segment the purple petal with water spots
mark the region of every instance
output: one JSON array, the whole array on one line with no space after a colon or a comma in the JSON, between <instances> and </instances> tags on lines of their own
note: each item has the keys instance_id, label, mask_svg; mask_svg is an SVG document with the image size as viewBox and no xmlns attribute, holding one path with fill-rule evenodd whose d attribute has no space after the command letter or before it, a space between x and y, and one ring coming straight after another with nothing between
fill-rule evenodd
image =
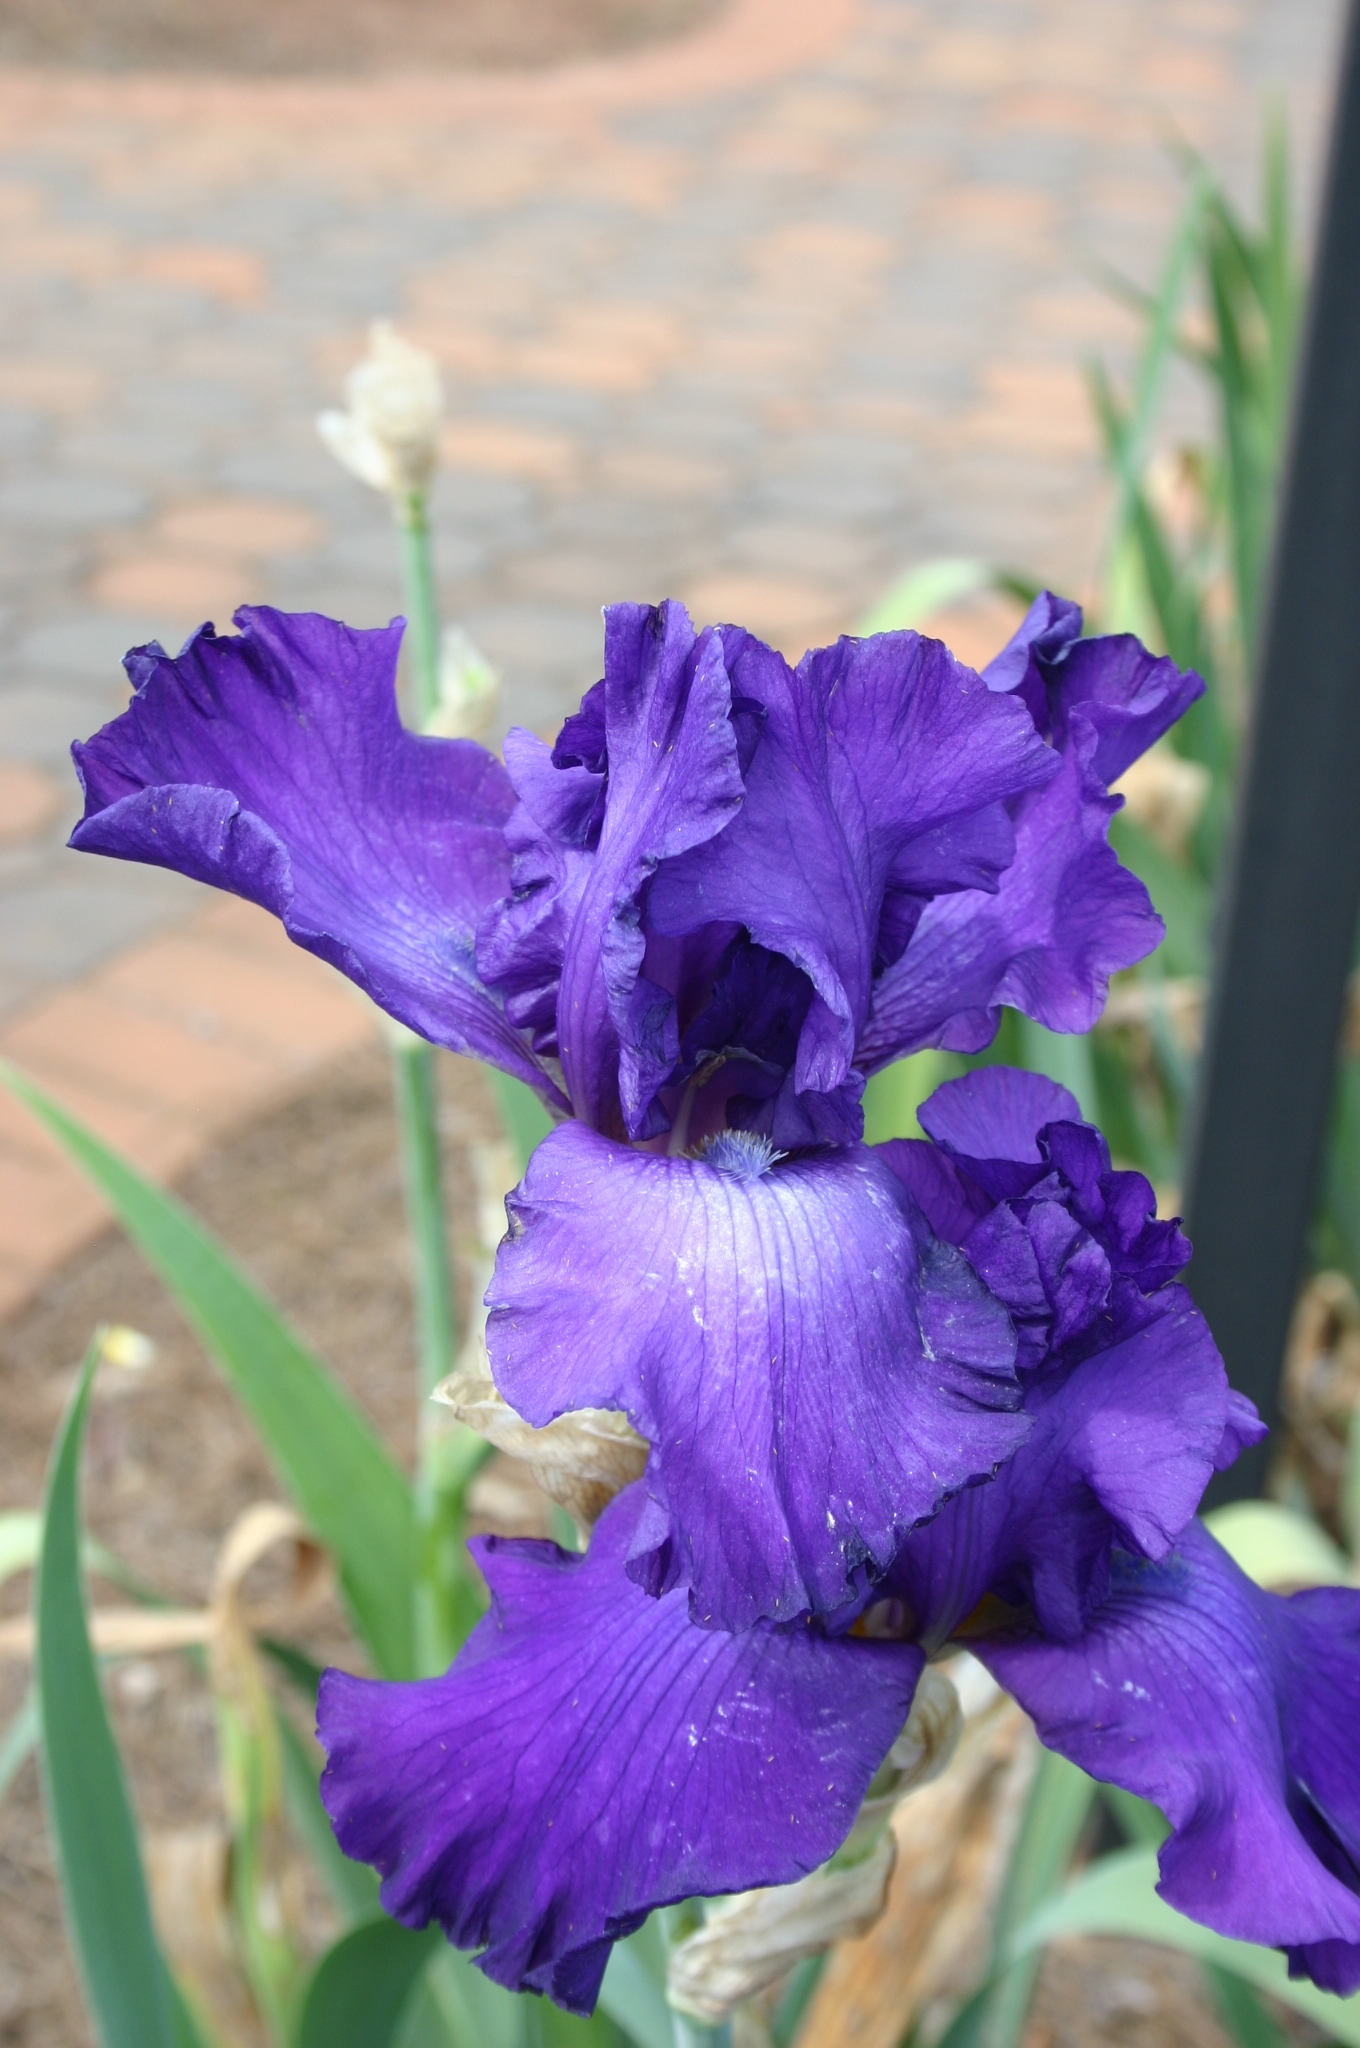
<instances>
[{"instance_id":1,"label":"purple petal with water spots","mask_svg":"<svg viewBox=\"0 0 1360 2048\"><path fill-rule=\"evenodd\" d=\"M576 1124L545 1139L508 1206L512 1222L489 1291L488 1349L500 1391L533 1424L580 1406L622 1407L653 1447L645 1482L653 1507L633 1569L652 1590L687 1583L696 1620L729 1629L805 1611L836 1614L891 1557L902 1535L953 1491L992 1469L1022 1441L1010 1319L954 1250L936 1240L890 1167L864 1146L779 1161L761 1136L732 1132L709 1158L666 1157L619 1146Z\"/></svg>"},{"instance_id":2,"label":"purple petal with water spots","mask_svg":"<svg viewBox=\"0 0 1360 2048\"><path fill-rule=\"evenodd\" d=\"M134 651L126 663L137 690L126 712L74 751L87 802L71 842L77 849L165 866L243 896L277 914L295 941L338 967L392 1014L437 1043L492 1060L566 1106L474 969L473 936L482 913L509 885L503 829L514 799L501 764L474 742L420 738L401 728L394 684L402 626L359 632L322 618L248 606L237 613L240 634L220 636L205 627L173 658L155 645Z\"/></svg>"},{"instance_id":3,"label":"purple petal with water spots","mask_svg":"<svg viewBox=\"0 0 1360 2048\"><path fill-rule=\"evenodd\" d=\"M682 1593L650 1599L623 1570L642 1496L631 1487L604 1513L585 1557L570 1557L551 1544L481 1538L474 1545L494 1603L446 1676L413 1684L377 1683L330 1671L322 1681L317 1732L329 1756L321 1791L342 1848L381 1871L383 1906L410 1927L435 1922L499 1984L545 1993L577 2013L593 2009L610 1948L658 1905L791 1881L822 1863L843 1841L875 1770L904 1722L924 1659L916 1647L831 1640L808 1626L759 1626L737 1636L693 1626Z\"/></svg>"},{"instance_id":4,"label":"purple petal with water spots","mask_svg":"<svg viewBox=\"0 0 1360 2048\"><path fill-rule=\"evenodd\" d=\"M1174 1830L1161 1851L1161 1894L1173 1907L1226 1935L1286 1949L1292 1970L1343 1996L1360 1988L1360 1592L1325 1588L1282 1599L1252 1585L1202 1527L1193 1523L1161 1564L1116 1555L1110 1593L1078 1639L1063 1644L1025 1636L972 1645L1032 1716L1043 1740L1097 1778L1127 1788L1161 1808Z\"/></svg>"}]
</instances>

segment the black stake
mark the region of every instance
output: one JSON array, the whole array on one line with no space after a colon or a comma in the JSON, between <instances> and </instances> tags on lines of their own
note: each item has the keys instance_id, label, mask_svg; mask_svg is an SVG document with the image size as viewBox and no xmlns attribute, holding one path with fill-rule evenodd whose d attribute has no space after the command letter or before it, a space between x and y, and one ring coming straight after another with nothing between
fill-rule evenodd
<instances>
[{"instance_id":1,"label":"black stake","mask_svg":"<svg viewBox=\"0 0 1360 2048\"><path fill-rule=\"evenodd\" d=\"M1255 1399L1268 1423L1277 1421L1279 1377L1318 1179L1319 1156L1333 1082L1344 992L1360 908L1360 0L1353 0L1344 47L1291 441L1264 624L1246 773L1238 814L1187 1174L1187 1223L1196 1249L1189 1283L1224 1355L1232 1383ZM1211 1499L1258 1493L1269 1453L1263 1445L1217 1482Z\"/></svg>"}]
</instances>

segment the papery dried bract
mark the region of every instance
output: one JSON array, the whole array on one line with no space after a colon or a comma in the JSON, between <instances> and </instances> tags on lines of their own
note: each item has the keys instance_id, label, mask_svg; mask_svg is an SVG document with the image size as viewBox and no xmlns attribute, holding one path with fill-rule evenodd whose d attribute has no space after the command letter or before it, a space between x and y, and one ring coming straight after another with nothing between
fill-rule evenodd
<instances>
[{"instance_id":1,"label":"papery dried bract","mask_svg":"<svg viewBox=\"0 0 1360 2048\"><path fill-rule=\"evenodd\" d=\"M948 1767L956 1752L964 1730L964 1711L954 1684L945 1672L929 1665L922 1674L906 1724L880 1767L849 1836L833 1860L837 1866L846 1866L868 1853L882 1835L898 1802L939 1776Z\"/></svg>"},{"instance_id":2,"label":"papery dried bract","mask_svg":"<svg viewBox=\"0 0 1360 2048\"><path fill-rule=\"evenodd\" d=\"M583 1529L591 1528L611 1499L642 1474L649 1447L620 1413L599 1408L571 1412L538 1429L523 1420L498 1392L488 1369L480 1371L474 1365L448 1377L436 1390L435 1397L500 1450L526 1463L542 1491L565 1508Z\"/></svg>"},{"instance_id":3,"label":"papery dried bract","mask_svg":"<svg viewBox=\"0 0 1360 2048\"><path fill-rule=\"evenodd\" d=\"M821 1953L835 1941L865 1933L882 1914L896 1857L895 1839L885 1832L869 1855L846 1867L825 1866L791 1885L747 1892L711 1908L707 1924L673 1951L668 1968L667 1996L673 2008L713 2026L722 2022L741 2004L770 1986L801 1960Z\"/></svg>"}]
</instances>

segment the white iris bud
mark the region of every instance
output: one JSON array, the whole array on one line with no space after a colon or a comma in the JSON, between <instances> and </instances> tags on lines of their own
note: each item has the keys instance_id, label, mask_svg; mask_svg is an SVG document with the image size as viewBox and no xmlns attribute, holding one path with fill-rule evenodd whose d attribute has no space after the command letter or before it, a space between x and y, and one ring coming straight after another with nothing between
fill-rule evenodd
<instances>
[{"instance_id":1,"label":"white iris bud","mask_svg":"<svg viewBox=\"0 0 1360 2048\"><path fill-rule=\"evenodd\" d=\"M399 502L424 494L436 464L439 428L445 411L442 384L435 357L400 337L389 322L379 320L372 325L369 352L350 372L345 383L346 409L325 411L317 419L317 429L328 450L357 478Z\"/></svg>"}]
</instances>

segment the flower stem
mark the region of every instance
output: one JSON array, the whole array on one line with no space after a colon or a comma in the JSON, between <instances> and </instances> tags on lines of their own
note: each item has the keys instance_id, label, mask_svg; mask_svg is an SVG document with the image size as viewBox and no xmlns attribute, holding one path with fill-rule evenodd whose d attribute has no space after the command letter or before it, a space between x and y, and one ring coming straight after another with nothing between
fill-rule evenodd
<instances>
[{"instance_id":1,"label":"flower stem","mask_svg":"<svg viewBox=\"0 0 1360 2048\"><path fill-rule=\"evenodd\" d=\"M457 1311L450 1267L438 1129L436 1085L431 1046L401 1030L393 1036L394 1073L410 1229L415 1260L417 1344L421 1394L427 1399L452 1368L457 1342ZM423 728L437 704L439 627L425 494L413 493L396 507L414 655L415 723Z\"/></svg>"},{"instance_id":2,"label":"flower stem","mask_svg":"<svg viewBox=\"0 0 1360 2048\"><path fill-rule=\"evenodd\" d=\"M414 1040L393 1046L393 1068L408 1220L414 1257L417 1354L420 1392L426 1399L452 1368L457 1338L457 1315L447 1248L446 1221L439 1150L432 1048L423 1041Z\"/></svg>"},{"instance_id":3,"label":"flower stem","mask_svg":"<svg viewBox=\"0 0 1360 2048\"><path fill-rule=\"evenodd\" d=\"M422 492L409 495L396 505L396 518L401 541L410 638L414 725L423 730L439 705L440 630L426 495Z\"/></svg>"},{"instance_id":4,"label":"flower stem","mask_svg":"<svg viewBox=\"0 0 1360 2048\"><path fill-rule=\"evenodd\" d=\"M732 2030L730 2020L716 2025L709 2025L671 2008L671 2019L674 2048L731 2048Z\"/></svg>"},{"instance_id":5,"label":"flower stem","mask_svg":"<svg viewBox=\"0 0 1360 2048\"><path fill-rule=\"evenodd\" d=\"M413 1259L419 1402L415 1493L416 1555L413 1561L414 1622L419 1674L434 1675L445 1670L459 1643L463 1588L459 1560L461 1487L449 1483L442 1412L429 1400L434 1389L453 1367L457 1343L457 1310L450 1267L438 1135L432 1047L416 1039L393 1042L392 1061L408 1223Z\"/></svg>"},{"instance_id":6,"label":"flower stem","mask_svg":"<svg viewBox=\"0 0 1360 2048\"><path fill-rule=\"evenodd\" d=\"M403 1033L393 1040L393 1068L409 1230L413 1254L419 1401L415 1499L418 1548L414 1564L415 1635L420 1672L430 1674L445 1670L465 1629L468 1589L460 1563L462 1485L450 1467L448 1433L429 1396L453 1368L458 1345L457 1306L449 1255L432 1047ZM412 661L412 712L416 728L424 728L438 706L440 634L426 495L414 492L394 507L401 544Z\"/></svg>"}]
</instances>

